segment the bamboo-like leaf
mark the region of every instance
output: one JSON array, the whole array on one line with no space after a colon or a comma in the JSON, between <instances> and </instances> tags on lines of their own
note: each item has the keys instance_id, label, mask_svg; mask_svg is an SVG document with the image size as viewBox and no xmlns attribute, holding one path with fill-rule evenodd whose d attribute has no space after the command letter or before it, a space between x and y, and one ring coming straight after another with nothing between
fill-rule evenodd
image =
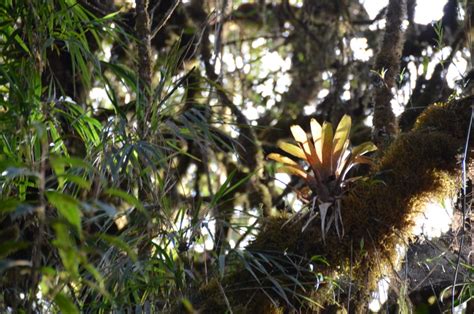
<instances>
[{"instance_id":1,"label":"bamboo-like leaf","mask_svg":"<svg viewBox=\"0 0 474 314\"><path fill-rule=\"evenodd\" d=\"M336 168L336 165L347 141L348 140L351 128L351 117L345 114L341 119L339 123L336 131L334 135L333 146L332 160L333 168Z\"/></svg>"},{"instance_id":2,"label":"bamboo-like leaf","mask_svg":"<svg viewBox=\"0 0 474 314\"><path fill-rule=\"evenodd\" d=\"M320 163L322 163L322 143L321 139L322 135L322 129L321 125L317 122L317 120L313 118L310 123L311 125L311 131L312 137L316 151L316 153Z\"/></svg>"},{"instance_id":3,"label":"bamboo-like leaf","mask_svg":"<svg viewBox=\"0 0 474 314\"><path fill-rule=\"evenodd\" d=\"M80 204L78 200L69 195L60 193L55 191L47 191L46 194L48 200L53 206L57 208L59 213L76 229L77 233L81 236L82 232L81 225L81 216L82 214L79 206Z\"/></svg>"},{"instance_id":4,"label":"bamboo-like leaf","mask_svg":"<svg viewBox=\"0 0 474 314\"><path fill-rule=\"evenodd\" d=\"M63 313L71 313L71 314L75 313L79 313L79 311L70 297L65 294L60 292L55 296L54 301L54 302Z\"/></svg>"},{"instance_id":5,"label":"bamboo-like leaf","mask_svg":"<svg viewBox=\"0 0 474 314\"><path fill-rule=\"evenodd\" d=\"M308 176L307 173L300 168L298 167L291 166L287 165L289 166L282 166L276 169L276 172L281 173L285 173L302 177L303 179L307 179Z\"/></svg>"},{"instance_id":6,"label":"bamboo-like leaf","mask_svg":"<svg viewBox=\"0 0 474 314\"><path fill-rule=\"evenodd\" d=\"M268 159L271 159L281 163L294 166L298 166L298 164L296 162L289 158L276 153L272 153L267 156Z\"/></svg>"},{"instance_id":7,"label":"bamboo-like leaf","mask_svg":"<svg viewBox=\"0 0 474 314\"><path fill-rule=\"evenodd\" d=\"M278 144L278 147L284 151L298 158L305 160L307 160L307 158L303 150L299 147L290 143L282 142Z\"/></svg>"}]
</instances>

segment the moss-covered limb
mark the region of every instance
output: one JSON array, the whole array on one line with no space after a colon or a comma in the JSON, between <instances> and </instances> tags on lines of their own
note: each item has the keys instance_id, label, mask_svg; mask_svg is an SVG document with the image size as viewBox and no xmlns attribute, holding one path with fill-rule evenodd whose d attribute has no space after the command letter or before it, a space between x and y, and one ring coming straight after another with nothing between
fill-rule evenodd
<instances>
[{"instance_id":1,"label":"moss-covered limb","mask_svg":"<svg viewBox=\"0 0 474 314\"><path fill-rule=\"evenodd\" d=\"M144 116L141 122L140 128L142 135L146 133L147 126L145 125L145 121L148 121L148 116L151 111L152 95L151 89L152 77L152 68L151 45L151 28L150 17L148 13L148 8L149 0L136 0L136 23L135 27L138 40L138 73L141 85L141 92L143 96L144 106Z\"/></svg>"},{"instance_id":2,"label":"moss-covered limb","mask_svg":"<svg viewBox=\"0 0 474 314\"><path fill-rule=\"evenodd\" d=\"M373 120L374 126L373 135L374 141L380 148L384 148L394 137L397 131L396 121L395 116L391 108L392 90L395 86L395 80L399 73L400 61L404 40L403 32L401 27L406 14L406 0L390 0L388 5L387 14L387 24L381 48L376 59L375 70L380 76L381 81L375 89L374 100L374 115Z\"/></svg>"},{"instance_id":3,"label":"moss-covered limb","mask_svg":"<svg viewBox=\"0 0 474 314\"><path fill-rule=\"evenodd\" d=\"M458 101L430 106L420 117L413 131L399 136L388 149L374 170L371 179L356 182L351 190L343 198L342 217L346 234L341 241L333 230L326 237L326 246L321 239L320 221L314 220L304 232L300 232L306 221L294 219L288 223L288 217L273 217L263 220L261 233L246 249L250 254L265 253L275 256L295 256L306 262L298 265L302 267L309 266L312 256L323 256L330 265L318 264L316 270L342 283L352 281L351 308L360 310L365 306L370 291L375 288L378 280L383 276L389 276L397 263L397 245L406 243L412 235L414 219L424 208L426 203L456 193L459 183L459 172L458 155L465 142L473 98L469 98ZM251 308L253 313L262 313L261 308L268 310L269 296L277 301L281 308L290 308L271 285L275 282L270 282L264 293L246 267L242 266L234 269L229 276L224 279L224 288L232 305L245 305L246 310ZM329 306L334 301L330 295L324 293L325 289L314 289L317 279L308 275L297 279L313 284L294 290L313 300ZM279 278L278 285L285 286L298 287L290 277L281 274L296 274L299 268L292 264L283 269L272 267L272 276ZM207 297L211 291L217 292L210 285L202 289L200 308L210 313ZM300 299L290 299L294 307L316 312L318 307ZM341 301L340 306L347 304L349 295L345 295ZM260 272L260 283L266 283L264 273ZM235 289L247 285L250 289ZM356 298L363 300L356 304Z\"/></svg>"}]
</instances>

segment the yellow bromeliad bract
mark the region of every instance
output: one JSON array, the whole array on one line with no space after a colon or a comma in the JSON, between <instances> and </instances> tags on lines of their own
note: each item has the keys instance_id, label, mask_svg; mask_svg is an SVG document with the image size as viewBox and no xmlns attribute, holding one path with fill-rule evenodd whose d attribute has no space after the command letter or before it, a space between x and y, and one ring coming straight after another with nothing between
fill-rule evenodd
<instances>
[{"instance_id":1,"label":"yellow bromeliad bract","mask_svg":"<svg viewBox=\"0 0 474 314\"><path fill-rule=\"evenodd\" d=\"M366 142L355 147L351 147L349 136L352 122L350 116L344 115L338 124L335 133L331 123L325 121L322 126L314 119L310 119L311 135L308 135L299 125L293 125L290 130L298 145L283 142L278 145L285 152L306 162L304 166L290 158L276 153L269 154L267 157L283 164L277 171L299 176L304 179L313 193L313 205L317 202L321 216L323 240L326 233L334 220L337 232L340 236L339 227L342 222L340 208L340 197L344 191L343 187L347 181L346 177L348 172L354 165L364 163L371 163L371 159L362 155L376 150L376 146L371 142ZM334 208L325 229L326 214L330 207Z\"/></svg>"}]
</instances>

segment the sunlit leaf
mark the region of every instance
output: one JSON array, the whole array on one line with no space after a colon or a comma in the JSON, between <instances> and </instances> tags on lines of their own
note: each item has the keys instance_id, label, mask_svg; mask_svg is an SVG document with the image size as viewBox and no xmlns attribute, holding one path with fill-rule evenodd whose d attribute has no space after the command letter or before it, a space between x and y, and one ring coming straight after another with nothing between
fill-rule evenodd
<instances>
[{"instance_id":1,"label":"sunlit leaf","mask_svg":"<svg viewBox=\"0 0 474 314\"><path fill-rule=\"evenodd\" d=\"M351 128L351 117L345 114L340 121L334 135L333 146L333 150L332 155L333 153L332 162L335 166L339 158L343 151L343 149L348 140Z\"/></svg>"},{"instance_id":2,"label":"sunlit leaf","mask_svg":"<svg viewBox=\"0 0 474 314\"><path fill-rule=\"evenodd\" d=\"M307 140L307 136L305 131L298 125L292 125L290 129L295 140L300 143L305 143Z\"/></svg>"},{"instance_id":3,"label":"sunlit leaf","mask_svg":"<svg viewBox=\"0 0 474 314\"><path fill-rule=\"evenodd\" d=\"M299 147L290 143L282 142L278 144L278 147L284 151L298 158L305 160L307 160L307 158L303 150Z\"/></svg>"},{"instance_id":4,"label":"sunlit leaf","mask_svg":"<svg viewBox=\"0 0 474 314\"><path fill-rule=\"evenodd\" d=\"M276 169L276 172L281 173L285 173L299 176L305 179L307 178L307 173L300 168L296 168L295 166L281 166Z\"/></svg>"},{"instance_id":5,"label":"sunlit leaf","mask_svg":"<svg viewBox=\"0 0 474 314\"><path fill-rule=\"evenodd\" d=\"M357 146L352 149L352 153L354 156L363 155L363 154L377 150L377 147L371 142L365 142Z\"/></svg>"},{"instance_id":6,"label":"sunlit leaf","mask_svg":"<svg viewBox=\"0 0 474 314\"><path fill-rule=\"evenodd\" d=\"M104 16L105 17L99 18L95 21L97 22L101 22L113 19L120 14L121 11L115 11L117 12L113 12Z\"/></svg>"},{"instance_id":7,"label":"sunlit leaf","mask_svg":"<svg viewBox=\"0 0 474 314\"><path fill-rule=\"evenodd\" d=\"M324 122L322 128L322 135L321 139L322 143L322 159L323 171L327 171L325 172L331 171L331 165L332 159L331 159L333 143L333 131L332 124L328 122Z\"/></svg>"},{"instance_id":8,"label":"sunlit leaf","mask_svg":"<svg viewBox=\"0 0 474 314\"><path fill-rule=\"evenodd\" d=\"M298 163L287 157L276 153L272 153L267 156L268 159L271 159L281 163L296 166L298 166Z\"/></svg>"},{"instance_id":9,"label":"sunlit leaf","mask_svg":"<svg viewBox=\"0 0 474 314\"><path fill-rule=\"evenodd\" d=\"M321 142L322 134L322 128L320 124L318 123L316 119L312 118L310 123L311 125L311 133L317 155L320 162L322 162L322 140Z\"/></svg>"}]
</instances>

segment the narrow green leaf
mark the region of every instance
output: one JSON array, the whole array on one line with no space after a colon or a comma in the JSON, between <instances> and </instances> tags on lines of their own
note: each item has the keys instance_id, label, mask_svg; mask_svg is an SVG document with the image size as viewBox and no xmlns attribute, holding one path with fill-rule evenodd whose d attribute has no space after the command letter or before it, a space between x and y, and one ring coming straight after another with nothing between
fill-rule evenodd
<instances>
[{"instance_id":1,"label":"narrow green leaf","mask_svg":"<svg viewBox=\"0 0 474 314\"><path fill-rule=\"evenodd\" d=\"M235 176L237 170L233 170L229 175L226 180L215 194L212 200L211 201L211 207L214 207L218 203L221 198L227 195L237 188L249 179L253 174L253 172L249 174L232 185L230 185L234 176Z\"/></svg>"},{"instance_id":2,"label":"narrow green leaf","mask_svg":"<svg viewBox=\"0 0 474 314\"><path fill-rule=\"evenodd\" d=\"M31 55L31 53L28 47L18 34L18 32L21 30L17 29L16 31L13 27L7 27L7 35L9 36L13 36L14 40L20 45L27 54Z\"/></svg>"},{"instance_id":3,"label":"narrow green leaf","mask_svg":"<svg viewBox=\"0 0 474 314\"><path fill-rule=\"evenodd\" d=\"M59 192L53 191L47 191L46 194L48 200L70 224L74 226L80 237L82 233L81 230L81 212L79 207L79 203L76 199L69 195L63 194Z\"/></svg>"},{"instance_id":4,"label":"narrow green leaf","mask_svg":"<svg viewBox=\"0 0 474 314\"><path fill-rule=\"evenodd\" d=\"M134 196L122 190L114 188L110 188L105 191L105 193L112 196L116 196L122 199L126 202L130 204L143 211L145 210L142 203Z\"/></svg>"},{"instance_id":5,"label":"narrow green leaf","mask_svg":"<svg viewBox=\"0 0 474 314\"><path fill-rule=\"evenodd\" d=\"M83 189L88 191L91 189L92 183L87 180L84 178L83 177L71 174L66 174L62 177L65 181L66 182L70 182L75 184L79 187ZM58 182L60 178L58 176Z\"/></svg>"},{"instance_id":6,"label":"narrow green leaf","mask_svg":"<svg viewBox=\"0 0 474 314\"><path fill-rule=\"evenodd\" d=\"M78 251L75 246L75 242L71 235L70 227L64 223L60 222L53 223L53 228L55 231L56 238L51 242L58 248L58 252L65 269L69 272L69 274L75 278L79 276L78 266L79 268Z\"/></svg>"},{"instance_id":7,"label":"narrow green leaf","mask_svg":"<svg viewBox=\"0 0 474 314\"><path fill-rule=\"evenodd\" d=\"M65 294L60 292L56 295L54 299L54 303L58 306L61 311L61 312L69 314L79 314L79 310L77 308L74 304L71 298Z\"/></svg>"},{"instance_id":8,"label":"narrow green leaf","mask_svg":"<svg viewBox=\"0 0 474 314\"><path fill-rule=\"evenodd\" d=\"M119 15L121 11L120 10L106 15L103 17L96 20L98 22L103 22L114 18L118 15Z\"/></svg>"},{"instance_id":9,"label":"narrow green leaf","mask_svg":"<svg viewBox=\"0 0 474 314\"><path fill-rule=\"evenodd\" d=\"M98 235L99 238L107 242L117 248L127 253L127 255L133 260L131 261L135 261L137 260L137 256L136 254L130 246L124 241L118 237L114 236L111 236L103 233Z\"/></svg>"},{"instance_id":10,"label":"narrow green leaf","mask_svg":"<svg viewBox=\"0 0 474 314\"><path fill-rule=\"evenodd\" d=\"M53 165L59 167L59 166L64 167L66 166L71 167L81 168L85 169L92 170L92 166L88 163L82 159L76 157L56 156L51 156L50 160Z\"/></svg>"},{"instance_id":11,"label":"narrow green leaf","mask_svg":"<svg viewBox=\"0 0 474 314\"><path fill-rule=\"evenodd\" d=\"M231 186L225 191L224 196L228 195L230 193L237 188L247 181L254 173L255 172L251 172Z\"/></svg>"}]
</instances>

